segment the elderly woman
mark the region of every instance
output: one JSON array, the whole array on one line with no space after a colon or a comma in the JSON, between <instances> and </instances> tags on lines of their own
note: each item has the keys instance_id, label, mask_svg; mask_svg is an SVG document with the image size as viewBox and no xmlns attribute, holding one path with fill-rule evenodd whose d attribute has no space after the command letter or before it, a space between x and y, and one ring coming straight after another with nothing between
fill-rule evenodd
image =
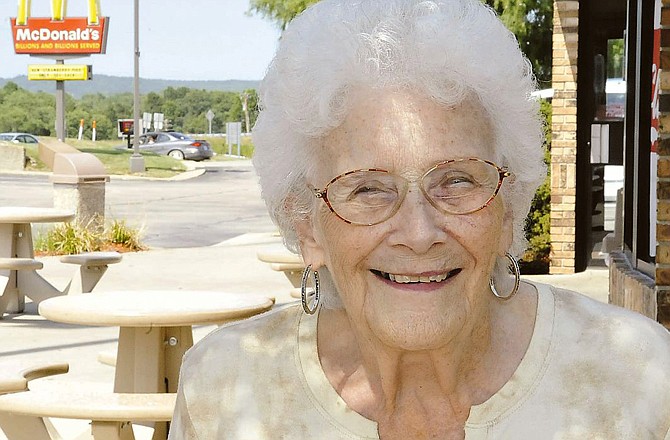
<instances>
[{"instance_id":1,"label":"elderly woman","mask_svg":"<svg viewBox=\"0 0 670 440\"><path fill-rule=\"evenodd\" d=\"M514 38L489 9L477 0L323 0L290 23L263 84L261 111L255 130L255 164L267 204L289 247L301 252L307 267L303 279L302 304L291 304L255 318L227 326L207 336L185 356L170 437L176 439L670 439L670 336L665 329L642 316L548 286L521 281L514 256L524 250L523 225L534 191L544 174L537 103L528 98L535 82Z\"/></svg>"}]
</instances>

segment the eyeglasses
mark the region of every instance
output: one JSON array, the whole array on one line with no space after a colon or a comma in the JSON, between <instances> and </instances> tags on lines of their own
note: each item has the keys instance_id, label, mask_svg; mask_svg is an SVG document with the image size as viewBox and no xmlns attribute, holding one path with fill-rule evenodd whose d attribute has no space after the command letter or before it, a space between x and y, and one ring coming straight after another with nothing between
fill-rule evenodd
<instances>
[{"instance_id":1,"label":"eyeglasses","mask_svg":"<svg viewBox=\"0 0 670 440\"><path fill-rule=\"evenodd\" d=\"M504 167L500 167L492 162L477 158L467 158L442 161L431 167L418 179L410 180L382 169L360 169L347 172L334 178L322 189L311 188L315 197L323 199L329 208L337 217L350 224L371 226L385 221L393 216L399 209L408 191L410 184L418 183L422 192L432 206L442 213L459 215L472 213L487 207L497 195L505 178L513 175Z\"/></svg>"}]
</instances>

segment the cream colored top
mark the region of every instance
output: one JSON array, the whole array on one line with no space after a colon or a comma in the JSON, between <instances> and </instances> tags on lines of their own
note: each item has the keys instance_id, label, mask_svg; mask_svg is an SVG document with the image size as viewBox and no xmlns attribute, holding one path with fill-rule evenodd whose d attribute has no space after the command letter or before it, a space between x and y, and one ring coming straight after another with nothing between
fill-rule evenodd
<instances>
[{"instance_id":1,"label":"cream colored top","mask_svg":"<svg viewBox=\"0 0 670 440\"><path fill-rule=\"evenodd\" d=\"M507 384L483 404L472 407L465 429L467 440L492 439L663 439L670 440L670 333L658 324L636 313L597 302L575 293L536 283L539 294L535 328L526 355ZM254 439L378 439L376 423L351 410L331 386L320 366L316 346L316 316L306 316L299 305L291 305L220 329L207 336L186 354L181 372L176 408L169 439Z\"/></svg>"}]
</instances>

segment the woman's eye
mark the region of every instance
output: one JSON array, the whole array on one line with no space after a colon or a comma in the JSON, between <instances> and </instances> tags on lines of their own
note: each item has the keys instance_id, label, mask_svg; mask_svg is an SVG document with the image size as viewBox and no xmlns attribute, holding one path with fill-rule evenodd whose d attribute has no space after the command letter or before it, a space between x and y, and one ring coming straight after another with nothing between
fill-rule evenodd
<instances>
[{"instance_id":1,"label":"woman's eye","mask_svg":"<svg viewBox=\"0 0 670 440\"><path fill-rule=\"evenodd\" d=\"M352 191L351 196L354 197L366 197L384 193L388 191L382 187L369 185L364 185L358 187Z\"/></svg>"},{"instance_id":2,"label":"woman's eye","mask_svg":"<svg viewBox=\"0 0 670 440\"><path fill-rule=\"evenodd\" d=\"M475 180L470 176L460 175L458 176L451 176L444 179L442 183L443 186L460 186L475 185Z\"/></svg>"},{"instance_id":3,"label":"woman's eye","mask_svg":"<svg viewBox=\"0 0 670 440\"><path fill-rule=\"evenodd\" d=\"M372 201L381 202L379 201L395 197L395 192L390 188L379 185L360 185L351 191L348 200L351 201Z\"/></svg>"}]
</instances>

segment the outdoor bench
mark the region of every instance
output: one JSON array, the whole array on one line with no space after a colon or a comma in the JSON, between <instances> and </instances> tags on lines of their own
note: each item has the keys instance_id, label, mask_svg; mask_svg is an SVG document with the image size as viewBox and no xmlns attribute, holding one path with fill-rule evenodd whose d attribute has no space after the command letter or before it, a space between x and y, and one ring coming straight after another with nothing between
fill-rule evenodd
<instances>
[{"instance_id":1,"label":"outdoor bench","mask_svg":"<svg viewBox=\"0 0 670 440\"><path fill-rule=\"evenodd\" d=\"M7 308L10 301L9 294L5 292L7 289L10 282L12 271L31 270L38 270L43 268L43 263L31 258L10 258L4 257L0 259L0 271L6 271L0 275L0 319L2 319L2 315Z\"/></svg>"},{"instance_id":2,"label":"outdoor bench","mask_svg":"<svg viewBox=\"0 0 670 440\"><path fill-rule=\"evenodd\" d=\"M70 366L66 363L52 363L32 366L19 371L13 371L3 368L0 372L0 427L9 440L54 440L62 438L49 420L50 417L72 419L91 420L91 434L95 440L130 440L134 438L131 422L170 422L175 405L176 393L122 393L91 391L78 391L75 386L61 389L29 390L29 384L31 380L68 372Z\"/></svg>"},{"instance_id":3,"label":"outdoor bench","mask_svg":"<svg viewBox=\"0 0 670 440\"><path fill-rule=\"evenodd\" d=\"M91 434L94 440L130 440L134 438L131 422L167 422L171 420L176 400L176 393L122 393L91 391L79 391L70 389L29 391L0 395L0 425L9 440L53 440L61 438L50 423L45 423L45 418L53 417L58 418L91 420Z\"/></svg>"},{"instance_id":4,"label":"outdoor bench","mask_svg":"<svg viewBox=\"0 0 670 440\"><path fill-rule=\"evenodd\" d=\"M106 271L109 264L114 264L122 261L122 255L117 252L90 252L70 255L65 255L60 258L60 262L79 265L79 276L75 275L65 291L69 294L86 293L91 292Z\"/></svg>"},{"instance_id":5,"label":"outdoor bench","mask_svg":"<svg viewBox=\"0 0 670 440\"><path fill-rule=\"evenodd\" d=\"M31 380L58 374L63 374L69 372L69 365L66 363L51 363L31 366L19 371L12 371L5 368L0 369L0 394L10 393L24 391L28 390L28 382Z\"/></svg>"},{"instance_id":6,"label":"outdoor bench","mask_svg":"<svg viewBox=\"0 0 670 440\"><path fill-rule=\"evenodd\" d=\"M43 263L31 258L0 258L0 270L38 270L43 268Z\"/></svg>"}]
</instances>

